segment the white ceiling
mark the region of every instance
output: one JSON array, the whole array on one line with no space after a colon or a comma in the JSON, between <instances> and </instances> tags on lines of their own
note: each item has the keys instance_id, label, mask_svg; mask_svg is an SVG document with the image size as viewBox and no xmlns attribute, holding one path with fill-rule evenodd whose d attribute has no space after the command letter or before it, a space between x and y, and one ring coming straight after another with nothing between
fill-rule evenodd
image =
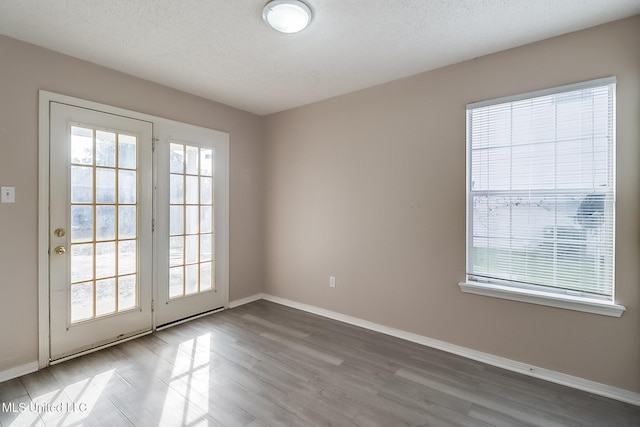
<instances>
[{"instance_id":1,"label":"white ceiling","mask_svg":"<svg viewBox=\"0 0 640 427\"><path fill-rule=\"evenodd\" d=\"M268 0L0 0L0 34L31 43L261 115L277 112L487 54L634 15L640 13L640 0L304 0L315 13L311 25L296 35L275 32L262 21L261 12Z\"/></svg>"}]
</instances>

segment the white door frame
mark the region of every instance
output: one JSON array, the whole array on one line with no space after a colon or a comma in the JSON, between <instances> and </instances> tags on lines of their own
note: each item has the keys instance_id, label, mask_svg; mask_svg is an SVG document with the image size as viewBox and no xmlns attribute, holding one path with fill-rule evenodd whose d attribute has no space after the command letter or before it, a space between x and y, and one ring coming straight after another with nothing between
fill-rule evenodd
<instances>
[{"instance_id":1,"label":"white door frame","mask_svg":"<svg viewBox=\"0 0 640 427\"><path fill-rule=\"evenodd\" d=\"M39 95L39 168L38 189L38 260L39 342L38 361L40 369L48 366L50 357L49 328L49 241L50 234L49 225L49 196L50 114L50 103L55 102L151 122L160 129L171 129L175 126L193 126L182 123L150 115L77 98L40 90ZM219 268L223 268L220 292L224 292L224 307L228 309L229 299L229 144L229 135L224 132L209 130L218 133L223 141L220 155L224 155L226 168L222 176L216 178L224 181L222 187L225 191L217 196L217 201L225 207L216 215L222 215L225 226L217 235L215 239L222 239L223 259ZM154 263L156 262L155 237L154 239ZM153 316L153 330L156 326L155 316ZM165 135L159 134L153 138L161 138ZM153 284L157 282L154 277ZM156 210L154 205L154 214Z\"/></svg>"}]
</instances>

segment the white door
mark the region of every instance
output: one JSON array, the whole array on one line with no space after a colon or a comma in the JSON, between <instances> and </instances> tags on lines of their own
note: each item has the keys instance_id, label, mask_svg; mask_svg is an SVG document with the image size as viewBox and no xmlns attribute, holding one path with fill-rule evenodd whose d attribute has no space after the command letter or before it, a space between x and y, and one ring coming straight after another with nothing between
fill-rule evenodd
<instances>
[{"instance_id":1,"label":"white door","mask_svg":"<svg viewBox=\"0 0 640 427\"><path fill-rule=\"evenodd\" d=\"M54 360L152 329L152 268L153 254L152 231L152 124L146 121L50 102L50 166L49 235L50 337L50 358Z\"/></svg>"},{"instance_id":2,"label":"white door","mask_svg":"<svg viewBox=\"0 0 640 427\"><path fill-rule=\"evenodd\" d=\"M155 325L161 326L190 317L222 308L228 304L227 275L227 190L228 134L221 132L180 123L160 123L157 127L158 139L155 146L156 156L156 219L155 236L157 245L156 272Z\"/></svg>"}]
</instances>

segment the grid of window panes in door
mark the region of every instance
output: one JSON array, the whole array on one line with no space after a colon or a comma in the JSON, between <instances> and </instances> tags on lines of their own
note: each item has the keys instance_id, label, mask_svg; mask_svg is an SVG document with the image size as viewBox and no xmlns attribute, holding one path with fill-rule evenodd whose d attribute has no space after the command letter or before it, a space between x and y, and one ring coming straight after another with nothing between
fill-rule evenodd
<instances>
[{"instance_id":1,"label":"grid of window panes in door","mask_svg":"<svg viewBox=\"0 0 640 427\"><path fill-rule=\"evenodd\" d=\"M70 306L71 322L82 321L137 307L137 140L135 136L83 126L71 126L71 167L70 192L71 230L70 265L71 269Z\"/></svg>"},{"instance_id":2,"label":"grid of window panes in door","mask_svg":"<svg viewBox=\"0 0 640 427\"><path fill-rule=\"evenodd\" d=\"M169 297L174 298L209 290L215 289L214 279L213 212L214 195L213 190L213 159L214 153L212 149L171 142L170 147L170 258Z\"/></svg>"}]
</instances>

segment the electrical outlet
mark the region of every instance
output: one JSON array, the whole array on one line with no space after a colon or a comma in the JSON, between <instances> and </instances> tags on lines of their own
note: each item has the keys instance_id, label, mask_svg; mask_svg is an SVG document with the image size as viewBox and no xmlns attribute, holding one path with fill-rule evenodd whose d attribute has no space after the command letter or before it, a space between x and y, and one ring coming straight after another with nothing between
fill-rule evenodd
<instances>
[{"instance_id":1,"label":"electrical outlet","mask_svg":"<svg viewBox=\"0 0 640 427\"><path fill-rule=\"evenodd\" d=\"M0 188L0 202L3 203L15 203L15 187L11 186L3 186L1 187Z\"/></svg>"},{"instance_id":2,"label":"electrical outlet","mask_svg":"<svg viewBox=\"0 0 640 427\"><path fill-rule=\"evenodd\" d=\"M330 276L329 285L331 288L335 288L336 286L336 280L335 276Z\"/></svg>"}]
</instances>

